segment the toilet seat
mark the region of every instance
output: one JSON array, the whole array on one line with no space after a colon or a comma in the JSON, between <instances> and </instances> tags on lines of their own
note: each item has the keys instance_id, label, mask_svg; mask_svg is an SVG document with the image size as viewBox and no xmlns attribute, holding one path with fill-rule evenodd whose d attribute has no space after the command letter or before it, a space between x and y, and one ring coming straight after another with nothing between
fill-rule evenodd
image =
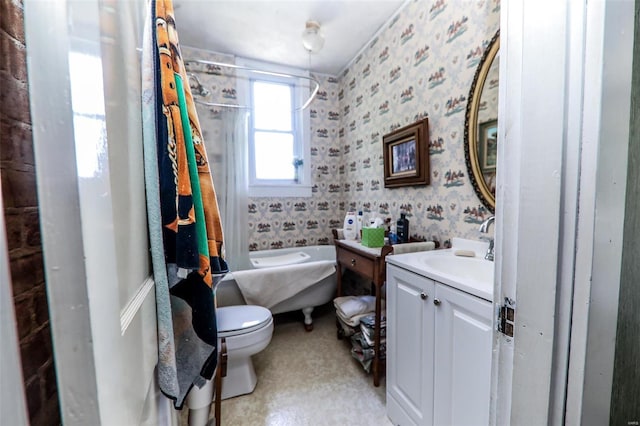
<instances>
[{"instance_id":1,"label":"toilet seat","mask_svg":"<svg viewBox=\"0 0 640 426\"><path fill-rule=\"evenodd\" d=\"M236 306L230 306L222 307L217 309L217 316L218 338L242 335L253 332L269 325L272 321L272 315L270 310L261 306L249 305L240 305Z\"/></svg>"}]
</instances>

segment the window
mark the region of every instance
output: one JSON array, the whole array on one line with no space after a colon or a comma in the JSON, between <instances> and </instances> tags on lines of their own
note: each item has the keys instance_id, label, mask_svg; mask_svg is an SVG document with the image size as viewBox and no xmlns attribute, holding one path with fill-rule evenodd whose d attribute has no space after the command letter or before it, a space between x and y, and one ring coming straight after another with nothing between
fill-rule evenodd
<instances>
[{"instance_id":1,"label":"window","mask_svg":"<svg viewBox=\"0 0 640 426\"><path fill-rule=\"evenodd\" d=\"M105 157L107 150L105 107L103 87L103 77L102 61L98 48L89 45L88 47L76 42L75 50L71 50L68 57L73 113L74 134L77 172L80 178L92 178L98 176L105 162L101 159Z\"/></svg>"},{"instance_id":2,"label":"window","mask_svg":"<svg viewBox=\"0 0 640 426\"><path fill-rule=\"evenodd\" d=\"M311 196L309 164L310 159L309 138L309 117L308 110L300 110L300 107L307 98L309 92L307 80L280 76L265 75L254 73L246 73L247 93L246 97L252 108L249 121L249 195L254 197L267 196ZM270 65L244 61L242 65L278 73L288 73L302 75L300 71L280 68L275 69Z\"/></svg>"}]
</instances>

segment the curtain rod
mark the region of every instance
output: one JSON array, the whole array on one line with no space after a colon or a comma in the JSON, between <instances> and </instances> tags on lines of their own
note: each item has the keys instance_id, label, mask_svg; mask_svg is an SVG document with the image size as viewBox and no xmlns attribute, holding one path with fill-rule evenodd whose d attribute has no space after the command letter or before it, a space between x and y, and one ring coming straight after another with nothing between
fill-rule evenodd
<instances>
[{"instance_id":1,"label":"curtain rod","mask_svg":"<svg viewBox=\"0 0 640 426\"><path fill-rule=\"evenodd\" d=\"M197 63L205 65L211 65L249 71L257 74L289 78L299 78L307 80L314 83L315 87L310 96L302 106L295 111L306 109L315 97L319 89L320 85L318 81L314 78L306 76L294 74L275 72L267 71L245 66L223 62L219 62L197 59L185 59L185 66L189 63ZM237 108L250 108L250 106L231 104L214 103L196 100L197 103L208 106L215 106ZM190 72L202 72L209 73L211 72L196 70L190 70Z\"/></svg>"},{"instance_id":2,"label":"curtain rod","mask_svg":"<svg viewBox=\"0 0 640 426\"><path fill-rule=\"evenodd\" d=\"M205 106L216 107L226 107L238 109L250 109L251 107L249 106L236 104L222 103L218 103L203 101L195 97L196 96L201 96L199 95L194 95L194 102Z\"/></svg>"}]
</instances>

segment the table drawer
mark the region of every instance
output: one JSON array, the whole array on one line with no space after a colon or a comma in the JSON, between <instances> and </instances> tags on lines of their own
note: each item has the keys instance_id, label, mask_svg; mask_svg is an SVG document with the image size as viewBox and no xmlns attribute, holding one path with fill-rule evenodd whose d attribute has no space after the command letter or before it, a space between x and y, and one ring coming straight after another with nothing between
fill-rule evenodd
<instances>
[{"instance_id":1,"label":"table drawer","mask_svg":"<svg viewBox=\"0 0 640 426\"><path fill-rule=\"evenodd\" d=\"M374 268L374 260L365 257L353 252L339 248L337 255L338 261L344 266L354 271L371 280L373 280Z\"/></svg>"}]
</instances>

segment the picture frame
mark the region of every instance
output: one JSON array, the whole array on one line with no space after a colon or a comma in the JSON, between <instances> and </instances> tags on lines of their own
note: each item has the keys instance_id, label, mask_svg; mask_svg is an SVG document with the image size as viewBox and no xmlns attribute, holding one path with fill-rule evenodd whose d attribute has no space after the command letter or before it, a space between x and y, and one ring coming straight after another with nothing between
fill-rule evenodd
<instances>
[{"instance_id":1,"label":"picture frame","mask_svg":"<svg viewBox=\"0 0 640 426\"><path fill-rule=\"evenodd\" d=\"M497 120L493 119L479 124L479 145L478 143L480 166L483 172L492 171L496 169L497 159Z\"/></svg>"},{"instance_id":2,"label":"picture frame","mask_svg":"<svg viewBox=\"0 0 640 426\"><path fill-rule=\"evenodd\" d=\"M428 117L412 124L395 130L383 136L384 188L392 188L396 187L428 185L430 182L428 140L429 134Z\"/></svg>"}]
</instances>

